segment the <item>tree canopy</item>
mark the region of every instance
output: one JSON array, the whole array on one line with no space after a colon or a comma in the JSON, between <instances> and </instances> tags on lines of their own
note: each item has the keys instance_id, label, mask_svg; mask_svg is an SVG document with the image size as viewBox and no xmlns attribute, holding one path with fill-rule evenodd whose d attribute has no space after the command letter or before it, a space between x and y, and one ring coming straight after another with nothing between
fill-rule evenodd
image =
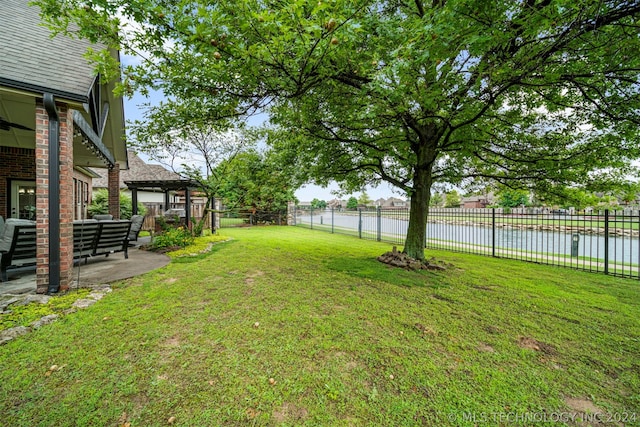
<instances>
[{"instance_id":1,"label":"tree canopy","mask_svg":"<svg viewBox=\"0 0 640 427\"><path fill-rule=\"evenodd\" d=\"M253 208L263 211L273 211L286 210L288 202L296 200L294 192L299 185L296 181L295 171L291 171L289 166L273 152L261 153L255 150L251 150L239 154L234 157L219 164L221 183L215 195L222 199L226 208Z\"/></svg>"},{"instance_id":2,"label":"tree canopy","mask_svg":"<svg viewBox=\"0 0 640 427\"><path fill-rule=\"evenodd\" d=\"M459 208L462 202L461 198L459 194L456 190L452 190L448 192L447 192L445 196L445 207L450 208Z\"/></svg>"},{"instance_id":3,"label":"tree canopy","mask_svg":"<svg viewBox=\"0 0 640 427\"><path fill-rule=\"evenodd\" d=\"M527 205L529 204L529 196L528 192L521 190L512 190L507 188L499 192L498 197L498 205L502 207L512 208Z\"/></svg>"},{"instance_id":4,"label":"tree canopy","mask_svg":"<svg viewBox=\"0 0 640 427\"><path fill-rule=\"evenodd\" d=\"M623 1L553 0L494 1L456 0L413 1L351 0L279 2L275 1L139 0L36 0L52 27L146 57L141 63L124 68L123 91L161 89L170 100L161 106L183 120L212 121L221 126L256 112L268 110L273 127L272 146L295 155L295 162L319 184L336 179L347 193L384 180L406 192L412 200L405 253L422 260L431 186L441 181L463 186L476 180L493 181L509 186L550 193L556 188L571 185L601 189L629 178L632 159L638 158L640 39L638 35L639 3ZM105 76L114 75L115 66L105 55L93 54ZM118 33L126 19L136 23Z\"/></svg>"}]
</instances>

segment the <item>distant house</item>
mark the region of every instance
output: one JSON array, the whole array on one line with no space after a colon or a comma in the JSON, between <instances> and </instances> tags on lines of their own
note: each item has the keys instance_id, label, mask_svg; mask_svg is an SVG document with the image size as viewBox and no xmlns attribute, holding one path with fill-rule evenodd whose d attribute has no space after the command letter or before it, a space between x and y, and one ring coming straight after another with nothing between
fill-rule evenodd
<instances>
[{"instance_id":1,"label":"distant house","mask_svg":"<svg viewBox=\"0 0 640 427\"><path fill-rule=\"evenodd\" d=\"M385 205L386 199L382 198L379 198L373 202L373 205L377 207L381 207Z\"/></svg>"},{"instance_id":2,"label":"distant house","mask_svg":"<svg viewBox=\"0 0 640 427\"><path fill-rule=\"evenodd\" d=\"M494 198L493 194L487 194L485 195L476 195L462 198L462 207L466 209L479 208L485 208L490 205L494 204Z\"/></svg>"},{"instance_id":3,"label":"distant house","mask_svg":"<svg viewBox=\"0 0 640 427\"><path fill-rule=\"evenodd\" d=\"M382 206L382 207L387 208L392 208L401 209L408 208L410 203L406 201L398 198L390 197L390 198L386 200Z\"/></svg>"},{"instance_id":4,"label":"distant house","mask_svg":"<svg viewBox=\"0 0 640 427\"><path fill-rule=\"evenodd\" d=\"M334 199L328 202L327 203L327 208L330 209L340 209L344 207L346 207L347 202L343 200L338 199Z\"/></svg>"},{"instance_id":5,"label":"distant house","mask_svg":"<svg viewBox=\"0 0 640 427\"><path fill-rule=\"evenodd\" d=\"M134 152L130 150L128 151L129 169L121 172L119 179L118 188L123 192L130 193L129 189L125 182L134 181L151 181L155 180L162 181L172 181L179 180L180 176L161 165L149 164L145 162ZM138 202L145 204L155 204L162 205L161 209L168 209L164 206L165 202L165 191L159 189L151 189L139 190L137 193ZM93 180L93 190L108 188L108 170L95 168L92 170L98 177ZM174 199L177 195L174 191L172 195Z\"/></svg>"},{"instance_id":6,"label":"distant house","mask_svg":"<svg viewBox=\"0 0 640 427\"><path fill-rule=\"evenodd\" d=\"M0 122L0 216L35 222L37 238L36 277L37 293L56 292L69 286L72 280L73 252L73 219L83 219L85 211L80 207L89 200L93 175L88 168L103 167L108 169L108 189L116 192L119 172L128 168L124 129L124 112L122 99L114 96L114 82L104 82L84 56L91 43L62 36L51 37L50 31L41 25L40 8L29 5L29 0L1 0L0 5ZM113 200L108 208L117 219L119 213L118 200ZM110 50L111 56L118 61L119 52ZM105 46L94 46L94 50L102 50Z\"/></svg>"}]
</instances>

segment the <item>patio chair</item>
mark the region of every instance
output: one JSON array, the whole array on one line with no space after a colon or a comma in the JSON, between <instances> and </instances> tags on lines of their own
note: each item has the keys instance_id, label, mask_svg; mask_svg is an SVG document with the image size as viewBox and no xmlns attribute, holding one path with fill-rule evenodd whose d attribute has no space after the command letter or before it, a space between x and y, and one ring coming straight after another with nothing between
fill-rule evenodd
<instances>
[{"instance_id":1,"label":"patio chair","mask_svg":"<svg viewBox=\"0 0 640 427\"><path fill-rule=\"evenodd\" d=\"M131 218L131 227L129 232L128 239L131 245L133 241L137 241L140 232L144 221L144 215L133 215Z\"/></svg>"}]
</instances>

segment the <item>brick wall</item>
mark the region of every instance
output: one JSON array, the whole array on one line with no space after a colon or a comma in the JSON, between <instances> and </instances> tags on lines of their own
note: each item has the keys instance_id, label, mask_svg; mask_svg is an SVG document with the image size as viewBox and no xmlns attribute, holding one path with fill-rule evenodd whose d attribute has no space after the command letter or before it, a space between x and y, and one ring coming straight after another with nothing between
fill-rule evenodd
<instances>
[{"instance_id":1,"label":"brick wall","mask_svg":"<svg viewBox=\"0 0 640 427\"><path fill-rule=\"evenodd\" d=\"M113 217L115 219L120 219L120 210L119 187L119 174L120 172L118 163L116 163L113 168L108 170L108 200L109 212Z\"/></svg>"},{"instance_id":2,"label":"brick wall","mask_svg":"<svg viewBox=\"0 0 640 427\"><path fill-rule=\"evenodd\" d=\"M51 184L60 186L60 289L63 290L69 287L73 271L73 160L73 125L71 112L65 104L57 104L60 121L60 182ZM37 230L37 260L36 273L37 293L43 293L47 292L49 281L49 177L49 120L41 99L36 104L36 147L35 151L36 159L36 187L37 196L36 200Z\"/></svg>"},{"instance_id":3,"label":"brick wall","mask_svg":"<svg viewBox=\"0 0 640 427\"><path fill-rule=\"evenodd\" d=\"M35 168L36 164L35 159L35 149L7 147L0 147L0 215L4 218L9 217L8 206L9 202L8 198L9 192L9 180L36 180Z\"/></svg>"}]
</instances>

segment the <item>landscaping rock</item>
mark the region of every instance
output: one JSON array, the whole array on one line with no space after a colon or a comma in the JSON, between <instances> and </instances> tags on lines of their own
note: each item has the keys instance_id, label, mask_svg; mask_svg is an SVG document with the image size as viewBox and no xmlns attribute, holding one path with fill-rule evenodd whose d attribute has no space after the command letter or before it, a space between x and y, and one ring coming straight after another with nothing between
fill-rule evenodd
<instances>
[{"instance_id":1,"label":"landscaping rock","mask_svg":"<svg viewBox=\"0 0 640 427\"><path fill-rule=\"evenodd\" d=\"M88 299L84 298L86 299L80 299L73 303L72 307L79 308L86 308L98 302L94 299Z\"/></svg>"},{"instance_id":2,"label":"landscaping rock","mask_svg":"<svg viewBox=\"0 0 640 427\"><path fill-rule=\"evenodd\" d=\"M47 295L35 294L30 294L25 297L22 301L14 303L16 304L14 305L26 305L30 303L35 302L42 304L47 304L49 301L51 297Z\"/></svg>"},{"instance_id":3,"label":"landscaping rock","mask_svg":"<svg viewBox=\"0 0 640 427\"><path fill-rule=\"evenodd\" d=\"M31 331L31 328L23 326L18 326L16 327L7 329L0 332L0 345L8 342L12 340L17 337L24 335Z\"/></svg>"},{"instance_id":4,"label":"landscaping rock","mask_svg":"<svg viewBox=\"0 0 640 427\"><path fill-rule=\"evenodd\" d=\"M43 317L31 323L30 327L20 326L0 331L0 345L5 343L19 336L24 335L34 329L37 329L43 326L51 323L57 320L60 315L52 314ZM6 309L11 305L26 305L33 302L44 304L48 303L51 297L46 295L29 294L27 295L5 295L3 299L0 299L0 313L11 313L11 310ZM92 292L84 299L80 299L73 303L72 307L63 311L64 315L73 313L81 308L86 308L94 304L112 290L109 285L101 285L93 288Z\"/></svg>"},{"instance_id":5,"label":"landscaping rock","mask_svg":"<svg viewBox=\"0 0 640 427\"><path fill-rule=\"evenodd\" d=\"M0 302L0 312L4 312L8 306L17 302L20 301L20 298L16 297L11 297L11 298L1 301Z\"/></svg>"},{"instance_id":6,"label":"landscaping rock","mask_svg":"<svg viewBox=\"0 0 640 427\"><path fill-rule=\"evenodd\" d=\"M37 329L43 326L51 323L58 319L59 316L55 314L51 314L43 317L40 319L31 323L31 327L34 329Z\"/></svg>"},{"instance_id":7,"label":"landscaping rock","mask_svg":"<svg viewBox=\"0 0 640 427\"><path fill-rule=\"evenodd\" d=\"M102 299L105 295L106 294L102 292L98 292L94 291L95 292L91 292L87 297L88 298L96 300L96 301Z\"/></svg>"}]
</instances>

